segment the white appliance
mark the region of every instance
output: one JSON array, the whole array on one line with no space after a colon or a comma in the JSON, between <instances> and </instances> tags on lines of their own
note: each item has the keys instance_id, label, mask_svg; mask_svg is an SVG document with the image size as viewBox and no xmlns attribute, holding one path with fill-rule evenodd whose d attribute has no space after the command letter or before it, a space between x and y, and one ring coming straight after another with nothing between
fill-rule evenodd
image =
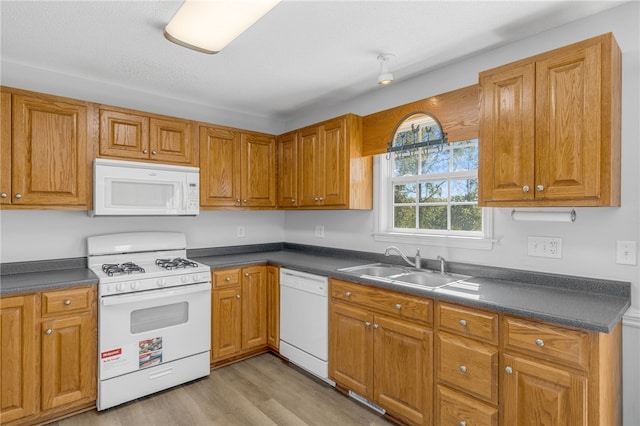
<instances>
[{"instance_id":1,"label":"white appliance","mask_svg":"<svg viewBox=\"0 0 640 426\"><path fill-rule=\"evenodd\" d=\"M328 379L328 281L327 277L281 268L280 273L280 354L289 359L289 361L299 366L334 386L336 384Z\"/></svg>"},{"instance_id":2,"label":"white appliance","mask_svg":"<svg viewBox=\"0 0 640 426\"><path fill-rule=\"evenodd\" d=\"M211 267L186 259L186 240L184 234L169 232L135 232L88 237L88 266L99 277L98 290L99 299L98 314L98 388L97 409L102 410L210 374Z\"/></svg>"},{"instance_id":3,"label":"white appliance","mask_svg":"<svg viewBox=\"0 0 640 426\"><path fill-rule=\"evenodd\" d=\"M199 211L199 168L182 166L115 160L98 158L94 162L94 197L93 210L89 211L89 216L108 215L197 215Z\"/></svg>"}]
</instances>

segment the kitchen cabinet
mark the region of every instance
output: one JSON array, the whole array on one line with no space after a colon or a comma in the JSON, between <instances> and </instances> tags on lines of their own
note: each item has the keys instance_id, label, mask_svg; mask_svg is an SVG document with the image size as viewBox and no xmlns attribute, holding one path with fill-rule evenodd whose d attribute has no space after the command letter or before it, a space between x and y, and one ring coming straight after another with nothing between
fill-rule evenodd
<instances>
[{"instance_id":1,"label":"kitchen cabinet","mask_svg":"<svg viewBox=\"0 0 640 426\"><path fill-rule=\"evenodd\" d=\"M0 299L2 316L2 410L0 416L1 424L29 424L41 422L87 408L94 404L96 399L97 319L95 286L84 286L9 297Z\"/></svg>"},{"instance_id":2,"label":"kitchen cabinet","mask_svg":"<svg viewBox=\"0 0 640 426\"><path fill-rule=\"evenodd\" d=\"M435 409L435 424L465 424L498 425L498 372L499 362L498 339L498 314L486 311L443 302L436 300L435 317L436 336L435 349L436 392Z\"/></svg>"},{"instance_id":3,"label":"kitchen cabinet","mask_svg":"<svg viewBox=\"0 0 640 426\"><path fill-rule=\"evenodd\" d=\"M603 35L483 72L479 74L480 97L479 132L479 205L492 207L517 206L620 206L621 92L621 53L612 33Z\"/></svg>"},{"instance_id":4,"label":"kitchen cabinet","mask_svg":"<svg viewBox=\"0 0 640 426\"><path fill-rule=\"evenodd\" d=\"M276 203L276 178L275 159L276 151L275 138L270 135L246 132L226 127L202 125L199 131L201 186L201 193L200 200L202 208L274 208Z\"/></svg>"},{"instance_id":5,"label":"kitchen cabinet","mask_svg":"<svg viewBox=\"0 0 640 426\"><path fill-rule=\"evenodd\" d=\"M82 101L18 90L2 89L2 135L0 185L0 206L4 208L75 209L89 209L89 195L91 159L88 149L88 122L91 110L88 104Z\"/></svg>"},{"instance_id":6,"label":"kitchen cabinet","mask_svg":"<svg viewBox=\"0 0 640 426\"><path fill-rule=\"evenodd\" d=\"M270 349L277 352L279 351L280 331L280 282L279 277L280 271L279 267L275 266L269 265L266 272L267 288L267 343Z\"/></svg>"},{"instance_id":7,"label":"kitchen cabinet","mask_svg":"<svg viewBox=\"0 0 640 426\"><path fill-rule=\"evenodd\" d=\"M278 171L279 177L285 178L279 185L279 207L286 208L291 207L321 209L372 209L372 157L362 157L362 118L351 113L288 133L279 137Z\"/></svg>"},{"instance_id":8,"label":"kitchen cabinet","mask_svg":"<svg viewBox=\"0 0 640 426\"><path fill-rule=\"evenodd\" d=\"M103 157L141 161L152 161L189 166L198 166L197 143L195 137L195 125L193 121L101 105L99 109L99 156Z\"/></svg>"},{"instance_id":9,"label":"kitchen cabinet","mask_svg":"<svg viewBox=\"0 0 640 426\"><path fill-rule=\"evenodd\" d=\"M259 352L267 350L267 267L263 265L241 268L232 268L213 271L212 312L211 342L212 340L211 361L215 367Z\"/></svg>"},{"instance_id":10,"label":"kitchen cabinet","mask_svg":"<svg viewBox=\"0 0 640 426\"><path fill-rule=\"evenodd\" d=\"M621 338L621 328L620 324L609 334L588 332L506 315L502 318L502 348L500 381L502 410L501 424L514 424L523 423L524 419L540 424L607 425L621 424L621 356L620 352Z\"/></svg>"},{"instance_id":11,"label":"kitchen cabinet","mask_svg":"<svg viewBox=\"0 0 640 426\"><path fill-rule=\"evenodd\" d=\"M386 290L331 279L330 325L329 364L329 376L339 386L354 392L386 409L389 414L411 424L431 424L432 388L432 333L430 329L432 314L432 300Z\"/></svg>"}]
</instances>

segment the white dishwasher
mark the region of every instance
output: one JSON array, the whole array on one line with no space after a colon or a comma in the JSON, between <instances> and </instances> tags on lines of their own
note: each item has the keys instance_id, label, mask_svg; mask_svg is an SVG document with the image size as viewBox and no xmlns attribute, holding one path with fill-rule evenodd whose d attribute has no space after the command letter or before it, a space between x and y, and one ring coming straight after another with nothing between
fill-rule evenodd
<instances>
[{"instance_id":1,"label":"white dishwasher","mask_svg":"<svg viewBox=\"0 0 640 426\"><path fill-rule=\"evenodd\" d=\"M327 277L281 268L280 275L280 353L290 361L327 382L333 385L334 383L328 379L328 281Z\"/></svg>"}]
</instances>

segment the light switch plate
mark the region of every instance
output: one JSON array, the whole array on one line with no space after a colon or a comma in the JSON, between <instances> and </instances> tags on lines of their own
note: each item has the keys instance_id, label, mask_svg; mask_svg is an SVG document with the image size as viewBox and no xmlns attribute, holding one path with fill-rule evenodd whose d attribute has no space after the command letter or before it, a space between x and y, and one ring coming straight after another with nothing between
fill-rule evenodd
<instances>
[{"instance_id":1,"label":"light switch plate","mask_svg":"<svg viewBox=\"0 0 640 426\"><path fill-rule=\"evenodd\" d=\"M637 265L637 245L636 241L616 241L616 263L626 265Z\"/></svg>"},{"instance_id":2,"label":"light switch plate","mask_svg":"<svg viewBox=\"0 0 640 426\"><path fill-rule=\"evenodd\" d=\"M324 238L324 225L316 225L315 228L315 237L320 238Z\"/></svg>"}]
</instances>

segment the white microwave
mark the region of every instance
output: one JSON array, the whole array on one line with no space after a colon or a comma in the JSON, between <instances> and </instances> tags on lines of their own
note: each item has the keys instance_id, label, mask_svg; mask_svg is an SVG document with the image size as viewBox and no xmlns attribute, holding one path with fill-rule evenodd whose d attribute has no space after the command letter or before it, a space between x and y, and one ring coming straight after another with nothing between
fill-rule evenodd
<instances>
[{"instance_id":1,"label":"white microwave","mask_svg":"<svg viewBox=\"0 0 640 426\"><path fill-rule=\"evenodd\" d=\"M185 216L191 216L199 214L199 168L191 167L96 158L94 162L94 177L93 210L89 211L90 216L105 216L132 215L157 216L162 215Z\"/></svg>"}]
</instances>

